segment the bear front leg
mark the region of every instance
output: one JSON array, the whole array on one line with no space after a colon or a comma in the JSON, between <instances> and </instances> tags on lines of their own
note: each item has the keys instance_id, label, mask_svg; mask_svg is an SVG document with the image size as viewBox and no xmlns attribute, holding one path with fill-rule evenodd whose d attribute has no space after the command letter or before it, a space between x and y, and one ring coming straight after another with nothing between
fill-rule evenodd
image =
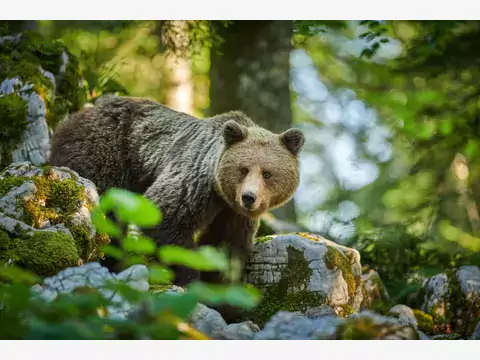
<instances>
[{"instance_id":1,"label":"bear front leg","mask_svg":"<svg viewBox=\"0 0 480 360\"><path fill-rule=\"evenodd\" d=\"M252 248L252 241L258 227L258 221L253 220L235 213L232 210L228 209L223 211L215 217L213 221L203 233L199 236L198 245L201 246L209 245L219 248L226 248L229 256L231 260L236 260L240 265L240 270L242 273ZM201 280L210 283L223 283L226 281L219 272L200 272L200 276Z\"/></svg>"}]
</instances>

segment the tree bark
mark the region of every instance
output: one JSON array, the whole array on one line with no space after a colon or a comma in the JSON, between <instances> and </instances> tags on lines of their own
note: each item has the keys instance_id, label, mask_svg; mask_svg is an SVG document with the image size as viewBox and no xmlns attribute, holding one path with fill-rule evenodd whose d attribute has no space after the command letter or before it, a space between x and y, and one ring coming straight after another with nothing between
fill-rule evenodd
<instances>
[{"instance_id":1,"label":"tree bark","mask_svg":"<svg viewBox=\"0 0 480 360\"><path fill-rule=\"evenodd\" d=\"M163 34L163 40L166 45L170 46L164 54L165 58L164 67L164 98L163 103L175 110L187 113L193 116L194 108L193 87L192 76L191 61L188 57L184 55L187 49L189 42L189 29L186 21L169 21L168 27L167 31Z\"/></svg>"},{"instance_id":2,"label":"tree bark","mask_svg":"<svg viewBox=\"0 0 480 360\"><path fill-rule=\"evenodd\" d=\"M292 126L292 118L290 92L290 64L289 59L292 48L291 39L293 32L293 21L236 21L231 25L217 29L217 33L224 41L220 49L221 54L212 51L210 74L211 82L209 116L232 110L240 110L244 112L260 125L276 133L280 133ZM274 210L273 214L283 220L297 220L293 200L281 208Z\"/></svg>"}]
</instances>

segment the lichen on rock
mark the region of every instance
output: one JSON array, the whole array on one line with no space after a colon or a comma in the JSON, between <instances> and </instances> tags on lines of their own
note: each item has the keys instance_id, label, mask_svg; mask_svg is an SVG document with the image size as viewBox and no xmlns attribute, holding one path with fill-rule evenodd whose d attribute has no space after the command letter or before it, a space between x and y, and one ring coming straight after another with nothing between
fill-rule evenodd
<instances>
[{"instance_id":1,"label":"lichen on rock","mask_svg":"<svg viewBox=\"0 0 480 360\"><path fill-rule=\"evenodd\" d=\"M21 33L14 36L4 35L0 29L0 129L0 169L13 162L29 161L36 165L41 165L48 160L50 144L50 132L66 114L79 110L85 101L85 94L82 88L81 76L77 61L60 42L53 42L45 41L38 33L32 32Z\"/></svg>"},{"instance_id":2,"label":"lichen on rock","mask_svg":"<svg viewBox=\"0 0 480 360\"><path fill-rule=\"evenodd\" d=\"M95 187L91 182L64 168L46 167L36 167L29 163L13 164L0 173L0 246L5 250L0 253L0 261L16 263L29 269L42 276L50 276L67 267L76 265L80 262L94 261L101 258L100 247L110 240L103 234L97 234L90 220L90 212L98 203L98 195Z\"/></svg>"},{"instance_id":3,"label":"lichen on rock","mask_svg":"<svg viewBox=\"0 0 480 360\"><path fill-rule=\"evenodd\" d=\"M431 315L433 319L434 332L437 333L448 331L452 331L458 334L463 334L468 336L472 334L476 325L476 321L480 316L480 269L476 266L461 266L460 268L448 271L434 276L425 280L422 285L423 289L423 302L421 308L424 312Z\"/></svg>"},{"instance_id":4,"label":"lichen on rock","mask_svg":"<svg viewBox=\"0 0 480 360\"><path fill-rule=\"evenodd\" d=\"M359 310L362 299L360 255L355 250L342 246L316 235L301 233L294 233L262 237L255 240L252 254L246 268L245 281L261 289L264 293L263 300L250 317L253 321L262 324L278 311L305 312L309 309L324 305L332 307L338 315L347 316Z\"/></svg>"}]
</instances>

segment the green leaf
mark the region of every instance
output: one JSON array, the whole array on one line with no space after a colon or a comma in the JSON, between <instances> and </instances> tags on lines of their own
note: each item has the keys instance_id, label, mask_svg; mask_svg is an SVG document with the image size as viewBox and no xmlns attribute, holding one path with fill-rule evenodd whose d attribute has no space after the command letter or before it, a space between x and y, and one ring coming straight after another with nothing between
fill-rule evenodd
<instances>
[{"instance_id":1,"label":"green leaf","mask_svg":"<svg viewBox=\"0 0 480 360\"><path fill-rule=\"evenodd\" d=\"M154 203L140 194L136 194L122 189L112 188L106 192L102 201L102 208L106 211L110 210L114 211L119 220L125 223L132 224L142 227L142 226L146 227L158 225L162 219L162 215L160 211Z\"/></svg>"},{"instance_id":2,"label":"green leaf","mask_svg":"<svg viewBox=\"0 0 480 360\"><path fill-rule=\"evenodd\" d=\"M149 279L151 284L170 284L174 277L175 276L173 271L165 267L157 265L151 265L149 268Z\"/></svg>"},{"instance_id":3,"label":"green leaf","mask_svg":"<svg viewBox=\"0 0 480 360\"><path fill-rule=\"evenodd\" d=\"M167 245L160 248L159 253L159 258L167 264L182 265L189 267L196 270L207 271L226 271L229 267L228 259L224 253L217 249L211 246L204 246L195 251L172 245Z\"/></svg>"},{"instance_id":4,"label":"green leaf","mask_svg":"<svg viewBox=\"0 0 480 360\"><path fill-rule=\"evenodd\" d=\"M21 268L15 265L5 266L4 262L0 262L0 280L7 280L7 281L19 284L28 284L32 285L39 282L40 278L32 272Z\"/></svg>"},{"instance_id":5,"label":"green leaf","mask_svg":"<svg viewBox=\"0 0 480 360\"><path fill-rule=\"evenodd\" d=\"M150 238L144 236L138 235L128 235L123 241L123 247L126 251L131 252L142 254L153 254L156 249L156 243Z\"/></svg>"},{"instance_id":6,"label":"green leaf","mask_svg":"<svg viewBox=\"0 0 480 360\"><path fill-rule=\"evenodd\" d=\"M103 250L104 254L114 258L118 260L120 260L124 258L124 254L122 250L115 246L111 245L106 245L102 247L102 252Z\"/></svg>"},{"instance_id":7,"label":"green leaf","mask_svg":"<svg viewBox=\"0 0 480 360\"><path fill-rule=\"evenodd\" d=\"M198 298L195 294L186 292L184 293L163 293L155 295L152 301L152 313L157 314L164 312L168 312L183 319L187 319L196 306L198 302Z\"/></svg>"},{"instance_id":8,"label":"green leaf","mask_svg":"<svg viewBox=\"0 0 480 360\"><path fill-rule=\"evenodd\" d=\"M259 290L249 285L225 285L207 284L199 282L193 282L187 287L187 291L197 296L202 303L214 305L226 304L246 309L251 309L257 306L260 301L262 296Z\"/></svg>"},{"instance_id":9,"label":"green leaf","mask_svg":"<svg viewBox=\"0 0 480 360\"><path fill-rule=\"evenodd\" d=\"M92 222L98 232L102 232L114 237L121 237L121 230L116 226L114 222L107 218L100 208L98 208L92 213L91 218Z\"/></svg>"}]
</instances>

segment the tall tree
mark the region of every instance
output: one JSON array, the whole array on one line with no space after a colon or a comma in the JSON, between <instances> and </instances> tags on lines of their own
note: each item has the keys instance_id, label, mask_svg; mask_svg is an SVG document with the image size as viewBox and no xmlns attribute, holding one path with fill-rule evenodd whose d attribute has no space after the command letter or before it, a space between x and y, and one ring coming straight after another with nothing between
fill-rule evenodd
<instances>
[{"instance_id":1,"label":"tall tree","mask_svg":"<svg viewBox=\"0 0 480 360\"><path fill-rule=\"evenodd\" d=\"M274 132L281 132L292 126L292 118L290 93L289 58L292 47L293 21L235 21L227 26L214 24L216 32L223 42L218 51L212 51L210 75L211 79L210 96L211 105L208 114L213 115L232 110L239 110L243 111L260 125ZM293 200L284 206L272 212L281 219L295 220L296 216Z\"/></svg>"},{"instance_id":2,"label":"tall tree","mask_svg":"<svg viewBox=\"0 0 480 360\"><path fill-rule=\"evenodd\" d=\"M164 75L165 79L164 86L164 104L176 110L190 114L194 113L193 88L191 62L191 58L181 55L186 52L190 42L189 26L187 21L174 20L166 22L160 23L159 29L161 33L162 45L167 49L164 53L165 60L164 65Z\"/></svg>"}]
</instances>

